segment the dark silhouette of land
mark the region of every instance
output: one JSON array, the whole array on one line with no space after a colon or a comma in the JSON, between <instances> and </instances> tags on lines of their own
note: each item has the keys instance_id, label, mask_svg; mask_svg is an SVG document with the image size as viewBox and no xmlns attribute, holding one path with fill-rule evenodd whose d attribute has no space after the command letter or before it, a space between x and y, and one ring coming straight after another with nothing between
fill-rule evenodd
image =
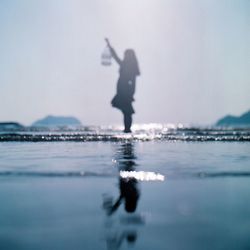
<instances>
[{"instance_id":1,"label":"dark silhouette of land","mask_svg":"<svg viewBox=\"0 0 250 250\"><path fill-rule=\"evenodd\" d=\"M46 117L37 121L32 124L33 127L51 127L68 126L80 126L82 125L80 121L77 118L69 116L70 117L60 116L52 116L50 115Z\"/></svg>"},{"instance_id":2,"label":"dark silhouette of land","mask_svg":"<svg viewBox=\"0 0 250 250\"><path fill-rule=\"evenodd\" d=\"M131 132L132 120L132 116L135 112L131 102L135 102L134 95L136 87L136 77L140 75L140 71L135 53L133 49L129 49L125 50L123 59L120 59L113 47L110 44L109 40L105 39L107 43L108 48L109 48L112 56L117 63L120 67L119 72L120 73L117 85L116 95L114 97L111 102L112 106L118 109L123 113L124 121L124 132L128 133Z\"/></svg>"},{"instance_id":3,"label":"dark silhouette of land","mask_svg":"<svg viewBox=\"0 0 250 250\"><path fill-rule=\"evenodd\" d=\"M24 126L17 122L0 122L0 130L21 130L25 128Z\"/></svg>"},{"instance_id":4,"label":"dark silhouette of land","mask_svg":"<svg viewBox=\"0 0 250 250\"><path fill-rule=\"evenodd\" d=\"M250 126L250 111L248 111L240 116L236 116L228 115L224 117L217 121L216 125L219 126Z\"/></svg>"}]
</instances>

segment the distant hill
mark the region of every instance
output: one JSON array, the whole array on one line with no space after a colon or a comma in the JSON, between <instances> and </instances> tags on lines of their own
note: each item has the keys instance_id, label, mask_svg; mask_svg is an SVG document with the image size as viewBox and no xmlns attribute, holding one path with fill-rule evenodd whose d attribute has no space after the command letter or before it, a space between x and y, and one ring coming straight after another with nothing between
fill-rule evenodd
<instances>
[{"instance_id":1,"label":"distant hill","mask_svg":"<svg viewBox=\"0 0 250 250\"><path fill-rule=\"evenodd\" d=\"M42 119L38 120L32 124L32 127L55 127L72 126L81 126L81 123L77 118L69 116L66 117L62 116L54 116L50 115Z\"/></svg>"},{"instance_id":2,"label":"distant hill","mask_svg":"<svg viewBox=\"0 0 250 250\"><path fill-rule=\"evenodd\" d=\"M247 112L240 116L236 116L228 115L217 121L216 125L219 126L250 126L250 111Z\"/></svg>"},{"instance_id":3,"label":"distant hill","mask_svg":"<svg viewBox=\"0 0 250 250\"><path fill-rule=\"evenodd\" d=\"M19 123L15 122L0 122L0 130L21 130L25 128L24 126Z\"/></svg>"}]
</instances>

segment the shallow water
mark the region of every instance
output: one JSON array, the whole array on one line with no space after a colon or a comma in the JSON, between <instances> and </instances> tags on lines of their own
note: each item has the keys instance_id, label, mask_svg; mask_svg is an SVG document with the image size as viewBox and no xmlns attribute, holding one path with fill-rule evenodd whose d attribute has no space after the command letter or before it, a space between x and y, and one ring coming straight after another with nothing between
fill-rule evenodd
<instances>
[{"instance_id":1,"label":"shallow water","mask_svg":"<svg viewBox=\"0 0 250 250\"><path fill-rule=\"evenodd\" d=\"M0 212L0 249L140 249L249 249L250 205L249 179L250 175L250 142L189 142L162 140L151 140L147 141L124 138L118 141L80 142L0 142L0 197L1 201ZM120 171L143 173L144 178L149 173L164 176L164 180L152 178L148 180L124 179L120 176ZM126 212L126 201L135 206L135 211L131 213ZM125 191L125 196L116 208L114 204Z\"/></svg>"}]
</instances>

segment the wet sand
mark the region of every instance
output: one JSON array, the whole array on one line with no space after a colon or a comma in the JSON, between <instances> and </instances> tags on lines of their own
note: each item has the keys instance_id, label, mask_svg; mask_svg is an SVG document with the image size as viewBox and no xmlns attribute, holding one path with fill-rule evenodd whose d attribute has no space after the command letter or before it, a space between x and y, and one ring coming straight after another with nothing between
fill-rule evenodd
<instances>
[{"instance_id":1,"label":"wet sand","mask_svg":"<svg viewBox=\"0 0 250 250\"><path fill-rule=\"evenodd\" d=\"M0 211L0 241L1 249L125 249L131 245L136 249L248 249L250 245L249 237L250 217L249 181L246 177L239 180L218 178L205 180L196 179L192 180L173 180L152 183L144 182L140 184L141 195L136 213L132 215L125 213L123 206L112 216L108 217L102 207L104 193L109 194L114 197L118 196L117 180L113 178L98 178L94 177L86 179L77 178L67 179L60 178L48 179L5 178L1 178L0 189L1 206ZM129 235L134 237L131 243L128 239Z\"/></svg>"}]
</instances>

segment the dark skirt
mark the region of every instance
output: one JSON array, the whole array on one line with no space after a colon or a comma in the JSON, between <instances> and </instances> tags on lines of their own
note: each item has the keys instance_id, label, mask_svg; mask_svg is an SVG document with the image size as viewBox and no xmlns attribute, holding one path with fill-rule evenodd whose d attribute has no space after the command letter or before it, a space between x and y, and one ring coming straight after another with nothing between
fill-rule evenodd
<instances>
[{"instance_id":1,"label":"dark skirt","mask_svg":"<svg viewBox=\"0 0 250 250\"><path fill-rule=\"evenodd\" d=\"M133 98L131 98L127 96L120 94L116 94L112 100L111 103L112 106L119 109L120 110L125 114L131 114L135 113L133 106L132 107Z\"/></svg>"}]
</instances>

